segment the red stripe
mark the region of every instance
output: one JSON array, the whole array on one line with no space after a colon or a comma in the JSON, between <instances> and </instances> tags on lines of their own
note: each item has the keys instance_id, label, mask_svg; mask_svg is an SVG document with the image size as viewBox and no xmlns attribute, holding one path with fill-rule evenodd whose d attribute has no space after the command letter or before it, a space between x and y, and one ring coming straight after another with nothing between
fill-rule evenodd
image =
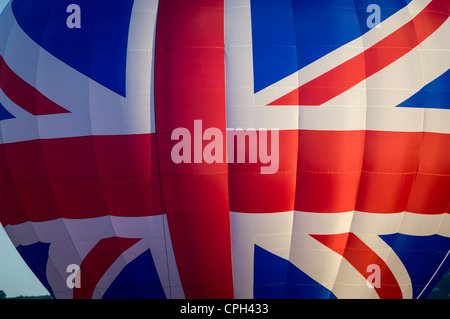
<instances>
[{"instance_id":1,"label":"red stripe","mask_svg":"<svg viewBox=\"0 0 450 319\"><path fill-rule=\"evenodd\" d=\"M235 212L258 213L268 213L292 210L294 206L297 171L297 151L299 143L299 131L295 130L284 130L279 132L279 157L278 171L273 174L261 174L261 169L271 164L262 164L258 155L256 164L249 163L249 140L246 140L246 146L239 151L246 150L246 163L237 163L237 157L233 158L233 163L229 158L229 194L230 210ZM269 130L268 139L268 146L267 148L270 152L273 141ZM234 143L234 154L238 153L238 144L236 140ZM260 132L256 130L257 138L255 141L259 141ZM260 146L258 142L257 153ZM236 135L244 135L243 132ZM231 143L230 138L227 143Z\"/></svg>"},{"instance_id":2,"label":"red stripe","mask_svg":"<svg viewBox=\"0 0 450 319\"><path fill-rule=\"evenodd\" d=\"M89 253L83 260L80 266L79 275L80 273L80 288L73 288L73 299L92 299L94 291L99 281L105 273L119 257L124 252L140 240L141 239L114 237L109 237L101 240L93 247Z\"/></svg>"},{"instance_id":3,"label":"red stripe","mask_svg":"<svg viewBox=\"0 0 450 319\"><path fill-rule=\"evenodd\" d=\"M298 164L295 209L300 211L317 212L340 212L354 210L357 196L360 176L364 153L364 145L365 131L299 131Z\"/></svg>"},{"instance_id":4,"label":"red stripe","mask_svg":"<svg viewBox=\"0 0 450 319\"><path fill-rule=\"evenodd\" d=\"M449 11L445 5L445 1L438 0L434 0L412 20L385 38L363 52L351 59L305 84L291 92L272 102L267 105L320 105L339 95L374 74L391 64L409 52L434 32L445 22L449 15Z\"/></svg>"},{"instance_id":5,"label":"red stripe","mask_svg":"<svg viewBox=\"0 0 450 319\"><path fill-rule=\"evenodd\" d=\"M341 212L355 209L364 151L364 131L315 131L294 130L290 131L280 131L279 170L276 174L260 175L260 168L266 166L260 162L256 164L229 164L230 170L230 207L232 211L251 213L266 213L295 210L313 212Z\"/></svg>"},{"instance_id":6,"label":"red stripe","mask_svg":"<svg viewBox=\"0 0 450 319\"><path fill-rule=\"evenodd\" d=\"M0 145L0 207L8 224L18 224L28 221L38 222L56 219L61 217L70 218L90 218L108 215L131 217L162 214L156 150L156 138L154 134L140 135L108 136L93 136L42 140L38 140Z\"/></svg>"},{"instance_id":7,"label":"red stripe","mask_svg":"<svg viewBox=\"0 0 450 319\"><path fill-rule=\"evenodd\" d=\"M167 135L159 135L159 154L162 168L165 196L165 209L175 220L180 212L197 216L218 213L226 223L225 210L231 211L253 213L267 213L294 210L313 212L339 212L355 210L374 213L390 213L406 211L425 214L438 214L446 212L450 198L450 135L437 133L362 131L312 131L290 130L279 132L279 171L274 174L260 174L260 168L268 165L261 163L230 163L228 176L226 164L173 164L170 157L171 148L175 142ZM163 213L156 142L155 134L142 135L78 137L48 140L38 140L0 145L0 212L3 224L18 224L28 221L40 222L60 218L85 218L109 215L129 217L154 215Z\"/></svg>"},{"instance_id":8,"label":"red stripe","mask_svg":"<svg viewBox=\"0 0 450 319\"><path fill-rule=\"evenodd\" d=\"M405 210L416 174L418 165L423 133L419 132L389 132L367 131L365 137L364 159L358 192L358 197L356 205L356 209L360 211L387 213L401 212Z\"/></svg>"},{"instance_id":9,"label":"red stripe","mask_svg":"<svg viewBox=\"0 0 450 319\"><path fill-rule=\"evenodd\" d=\"M417 213L428 214L450 213L450 134L428 133L424 133L421 142L421 146L420 159L415 180L407 203L406 210Z\"/></svg>"},{"instance_id":10,"label":"red stripe","mask_svg":"<svg viewBox=\"0 0 450 319\"><path fill-rule=\"evenodd\" d=\"M398 283L395 277L385 262L376 253L354 234L350 232L350 233L327 235L309 235L342 256L366 279L373 273L368 270L369 265L378 265L381 271L379 278L380 280L380 288L374 287L375 290L381 299L400 299L403 295Z\"/></svg>"},{"instance_id":11,"label":"red stripe","mask_svg":"<svg viewBox=\"0 0 450 319\"><path fill-rule=\"evenodd\" d=\"M267 213L294 210L322 213L334 213L356 210L373 213L393 213L407 211L418 213L437 214L445 212L450 199L450 135L426 132L341 131L293 131L280 131L280 162L279 171L272 175L260 175L259 170L264 165L260 162L255 164L229 164L229 185L230 209L237 212L256 213Z\"/></svg>"},{"instance_id":12,"label":"red stripe","mask_svg":"<svg viewBox=\"0 0 450 319\"><path fill-rule=\"evenodd\" d=\"M110 215L119 216L149 216L162 214L158 165L156 147L156 138L155 134L146 134L144 135L100 136L95 136L93 140L94 144L96 162L106 206Z\"/></svg>"},{"instance_id":13,"label":"red stripe","mask_svg":"<svg viewBox=\"0 0 450 319\"><path fill-rule=\"evenodd\" d=\"M10 100L28 112L36 116L41 115L68 113L70 112L47 98L43 94L23 80L15 73L9 67L0 55L0 88Z\"/></svg>"},{"instance_id":14,"label":"red stripe","mask_svg":"<svg viewBox=\"0 0 450 319\"><path fill-rule=\"evenodd\" d=\"M156 36L155 71L155 111L158 153L164 202L163 209L167 215L174 252L186 298L233 298L233 290L228 193L227 163L217 164L175 164L170 157L171 149L177 142L171 141L170 133L179 126L193 131L194 120L202 120L203 129L214 127L226 133L224 26L224 0L167 0L159 3Z\"/></svg>"}]
</instances>

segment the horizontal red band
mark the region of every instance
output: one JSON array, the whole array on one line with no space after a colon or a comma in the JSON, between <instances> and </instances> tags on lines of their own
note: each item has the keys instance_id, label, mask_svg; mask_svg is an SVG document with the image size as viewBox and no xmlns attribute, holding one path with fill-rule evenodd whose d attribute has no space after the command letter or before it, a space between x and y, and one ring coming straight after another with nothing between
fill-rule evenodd
<instances>
[{"instance_id":1,"label":"horizontal red band","mask_svg":"<svg viewBox=\"0 0 450 319\"><path fill-rule=\"evenodd\" d=\"M261 174L261 167L267 167L257 156L258 163L248 163L248 155L245 163L226 163L219 165L222 169L208 168L210 164L177 164L184 167L184 171L171 161L170 155L165 157L160 152L168 152L177 141L167 141L166 147L159 148L161 158L165 158L166 173L159 176L155 134L116 136L96 136L30 141L0 145L0 214L3 224L17 224L28 221L45 221L62 217L71 218L100 217L108 214L118 216L148 216L162 213L162 188L165 193L165 209L168 214L224 214L227 210L251 213L267 213L294 210L313 212L338 212L356 210L374 213L389 213L405 211L426 214L439 214L447 211L450 200L450 135L435 133L360 131L347 132L290 130L279 132L279 166L276 174ZM206 168L197 170L198 166Z\"/></svg>"},{"instance_id":2,"label":"horizontal red band","mask_svg":"<svg viewBox=\"0 0 450 319\"><path fill-rule=\"evenodd\" d=\"M444 213L450 199L449 188L450 170L449 134L423 132L341 131L280 131L280 167L278 172L271 175L260 175L259 170L263 163L253 164L229 164L229 181L230 209L237 212L256 213L267 213L294 210L323 213L342 212L356 210L373 213L392 213L406 211L428 214L437 214ZM294 159L294 163L285 159Z\"/></svg>"},{"instance_id":3,"label":"horizontal red band","mask_svg":"<svg viewBox=\"0 0 450 319\"><path fill-rule=\"evenodd\" d=\"M156 152L156 136L149 135L94 136L30 141L0 145L0 206L9 224L17 224L28 221L45 221L62 217L69 218L90 218L108 215L123 216L148 216L162 213L160 188Z\"/></svg>"}]
</instances>

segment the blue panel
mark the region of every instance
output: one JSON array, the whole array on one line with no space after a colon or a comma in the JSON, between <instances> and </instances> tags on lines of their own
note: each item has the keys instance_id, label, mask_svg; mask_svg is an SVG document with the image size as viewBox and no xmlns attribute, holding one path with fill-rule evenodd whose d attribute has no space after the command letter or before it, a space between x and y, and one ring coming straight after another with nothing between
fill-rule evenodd
<instances>
[{"instance_id":1,"label":"blue panel","mask_svg":"<svg viewBox=\"0 0 450 319\"><path fill-rule=\"evenodd\" d=\"M46 274L47 263L49 255L49 251L50 243L45 243L39 242L34 244L25 246L19 245L17 248L17 250L28 266L33 272L36 276L49 292L53 295L52 290L48 282Z\"/></svg>"},{"instance_id":2,"label":"blue panel","mask_svg":"<svg viewBox=\"0 0 450 319\"><path fill-rule=\"evenodd\" d=\"M255 93L293 73L329 53L339 47L357 38L369 30L366 22L371 13L366 12L368 4L373 4L373 0L363 0L359 1L347 0L283 0L279 1L267 0L251 0L254 77ZM411 0L382 0L375 2L380 6L381 22L405 6Z\"/></svg>"},{"instance_id":3,"label":"blue panel","mask_svg":"<svg viewBox=\"0 0 450 319\"><path fill-rule=\"evenodd\" d=\"M275 255L260 247L255 244L254 251L254 298L260 299L258 298L280 299L284 298L284 290L286 282L287 268L289 261Z\"/></svg>"},{"instance_id":4,"label":"blue panel","mask_svg":"<svg viewBox=\"0 0 450 319\"><path fill-rule=\"evenodd\" d=\"M436 79L425 86L421 90L405 101L397 106L406 107L431 108L450 109L450 70L448 70Z\"/></svg>"},{"instance_id":5,"label":"blue panel","mask_svg":"<svg viewBox=\"0 0 450 319\"><path fill-rule=\"evenodd\" d=\"M15 118L12 114L7 111L1 103L0 104L0 121L3 120L14 118Z\"/></svg>"},{"instance_id":6,"label":"blue panel","mask_svg":"<svg viewBox=\"0 0 450 319\"><path fill-rule=\"evenodd\" d=\"M255 245L254 260L254 298L259 299L280 299L284 298L289 299L323 299L327 298L332 299L336 298L332 292L311 278L289 261L267 251L259 246Z\"/></svg>"},{"instance_id":7,"label":"blue panel","mask_svg":"<svg viewBox=\"0 0 450 319\"><path fill-rule=\"evenodd\" d=\"M297 51L295 33L295 25L292 13L291 0L285 0L275 1L269 0L251 0L252 32L255 88L255 92L258 91L292 73L299 69L297 65Z\"/></svg>"},{"instance_id":8,"label":"blue panel","mask_svg":"<svg viewBox=\"0 0 450 319\"><path fill-rule=\"evenodd\" d=\"M426 236L415 236L400 234L391 234L380 236L396 253L404 265L411 279L413 287L413 298L417 298L420 294L420 298L425 298L431 292L433 287L445 273L450 266L450 258L447 258L440 268L438 272L434 274L443 261L450 248L450 238L438 235ZM422 292L432 277L433 279L427 288L422 294Z\"/></svg>"},{"instance_id":9,"label":"blue panel","mask_svg":"<svg viewBox=\"0 0 450 319\"><path fill-rule=\"evenodd\" d=\"M129 27L133 0L79 0L75 2L71 0L14 0L12 6L14 14L20 26L31 38L49 52L75 69L117 93L125 97L126 58ZM81 11L81 29L71 29L67 27L66 21L70 14L66 12L67 6L73 3L79 4Z\"/></svg>"},{"instance_id":10,"label":"blue panel","mask_svg":"<svg viewBox=\"0 0 450 319\"><path fill-rule=\"evenodd\" d=\"M166 297L155 266L150 250L148 250L142 254L126 266L121 272L110 286L103 296L104 299L165 299Z\"/></svg>"}]
</instances>

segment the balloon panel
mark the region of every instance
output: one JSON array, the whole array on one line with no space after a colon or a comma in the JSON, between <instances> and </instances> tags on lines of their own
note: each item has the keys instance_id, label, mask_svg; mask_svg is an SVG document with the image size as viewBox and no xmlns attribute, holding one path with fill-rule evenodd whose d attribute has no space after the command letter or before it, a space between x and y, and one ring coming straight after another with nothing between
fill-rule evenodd
<instances>
[{"instance_id":1,"label":"balloon panel","mask_svg":"<svg viewBox=\"0 0 450 319\"><path fill-rule=\"evenodd\" d=\"M344 1L270 0L221 1L217 0L77 1L78 8L68 1L12 0L0 16L0 220L16 248L45 287L57 298L425 298L449 267L450 231L450 139L449 86L450 46L447 40L450 30L448 0L416 0Z\"/></svg>"}]
</instances>

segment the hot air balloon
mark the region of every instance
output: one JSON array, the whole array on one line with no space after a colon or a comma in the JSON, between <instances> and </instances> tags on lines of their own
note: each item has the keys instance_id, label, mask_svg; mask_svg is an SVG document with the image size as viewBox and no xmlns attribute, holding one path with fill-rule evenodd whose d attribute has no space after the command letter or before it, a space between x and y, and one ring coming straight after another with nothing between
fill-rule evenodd
<instances>
[{"instance_id":1,"label":"hot air balloon","mask_svg":"<svg viewBox=\"0 0 450 319\"><path fill-rule=\"evenodd\" d=\"M425 298L450 266L450 0L315 1L311 0L83 0L12 0L0 15L0 221L19 253L50 293L57 298Z\"/></svg>"}]
</instances>

